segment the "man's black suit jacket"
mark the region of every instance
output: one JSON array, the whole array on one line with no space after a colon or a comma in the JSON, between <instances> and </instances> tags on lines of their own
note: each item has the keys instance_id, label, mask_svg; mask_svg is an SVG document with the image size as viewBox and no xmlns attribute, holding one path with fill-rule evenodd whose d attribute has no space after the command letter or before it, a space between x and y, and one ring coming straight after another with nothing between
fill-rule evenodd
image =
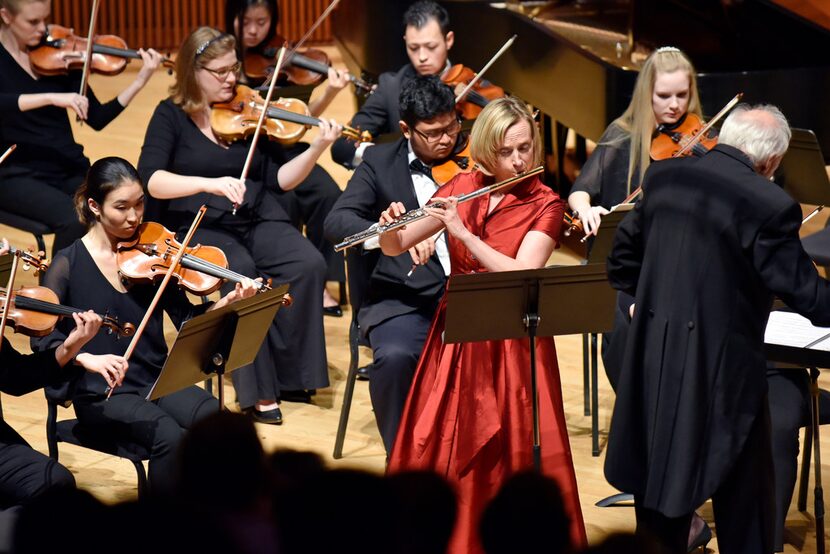
<instances>
[{"instance_id":1,"label":"man's black suit jacket","mask_svg":"<svg viewBox=\"0 0 830 554\"><path fill-rule=\"evenodd\" d=\"M377 145L367 151L362 164L356 169L345 190L334 205L325 222L325 235L335 244L348 236L364 230L378 221L380 215L393 201L402 202L408 211L419 207L412 180L408 160L408 148L406 139L401 139L393 143ZM446 279L437 255L433 255L426 265L418 268L407 278L412 266L412 260L408 252L395 257L381 255L372 273L363 304L360 308L358 320L363 332L367 332L373 326L392 317L420 309L434 309L442 293Z\"/></svg>"},{"instance_id":2,"label":"man's black suit jacket","mask_svg":"<svg viewBox=\"0 0 830 554\"><path fill-rule=\"evenodd\" d=\"M767 390L764 333L774 294L817 325L830 326L830 283L820 278L798 237L802 214L799 205L774 184L756 173L748 157L731 146L719 145L703 157L652 163L644 179L643 198L619 226L608 262L608 273L612 286L636 297L636 308L627 339L610 433L605 471L611 485L641 497L644 506L673 518L692 512L716 491L736 461L756 417L762 417Z\"/></svg>"}]
</instances>

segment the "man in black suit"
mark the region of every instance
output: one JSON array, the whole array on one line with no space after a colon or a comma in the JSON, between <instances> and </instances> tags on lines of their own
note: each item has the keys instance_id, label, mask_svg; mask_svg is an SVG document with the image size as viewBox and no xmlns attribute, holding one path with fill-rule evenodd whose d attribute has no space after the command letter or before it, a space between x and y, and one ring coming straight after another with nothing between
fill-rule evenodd
<instances>
[{"instance_id":1,"label":"man in black suit","mask_svg":"<svg viewBox=\"0 0 830 554\"><path fill-rule=\"evenodd\" d=\"M387 453L391 452L416 365L450 268L445 236L441 235L424 241L405 254L394 257L380 255L371 277L365 299L358 314L358 322L373 350L373 363L370 370L370 394L377 422ZM393 202L402 201L408 211L422 207L438 188L432 179L430 166L449 157L460 141L460 123L457 119L453 92L435 76L419 76L405 84L400 96L401 129L403 138L393 143L381 144L370 149L326 219L325 230L330 240L338 242L377 223L380 215ZM358 246L366 253L379 252L377 238Z\"/></svg>"},{"instance_id":2,"label":"man in black suit","mask_svg":"<svg viewBox=\"0 0 830 554\"><path fill-rule=\"evenodd\" d=\"M821 278L800 243L801 207L769 180L789 144L790 132L785 118L775 107L763 106L752 109L739 106L724 122L717 146L703 157L653 163L646 175L643 198L619 226L608 264L609 279L614 287L635 296L636 302L620 374L605 467L606 478L617 488L634 493L638 531L656 535L672 552L685 552L691 516L696 508L712 497L720 553L772 553L774 498L764 342L764 331L774 295L817 325L830 325L830 284Z\"/></svg>"},{"instance_id":3,"label":"man in black suit","mask_svg":"<svg viewBox=\"0 0 830 554\"><path fill-rule=\"evenodd\" d=\"M419 75L441 75L448 67L448 53L454 43L454 34L449 29L449 16L444 8L431 0L419 0L411 5L404 14L405 33L403 37L410 62L396 72L388 72L380 75L377 88L351 120L350 125L364 131L369 131L373 137L398 131L398 123L401 118L398 103L401 90L406 83ZM341 137L331 147L332 160L352 170L359 165L367 148L373 145L367 142L357 146L353 142Z\"/></svg>"}]
</instances>

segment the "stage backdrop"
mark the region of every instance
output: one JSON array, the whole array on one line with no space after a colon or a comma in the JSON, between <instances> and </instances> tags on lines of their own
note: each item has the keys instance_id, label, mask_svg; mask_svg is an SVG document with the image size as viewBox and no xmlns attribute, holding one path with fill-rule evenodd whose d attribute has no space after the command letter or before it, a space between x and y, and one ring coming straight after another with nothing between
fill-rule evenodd
<instances>
[{"instance_id":1,"label":"stage backdrop","mask_svg":"<svg viewBox=\"0 0 830 554\"><path fill-rule=\"evenodd\" d=\"M161 50L175 50L186 35L198 26L206 25L224 29L224 0L99 0L97 34L115 34L125 39L130 48L151 47ZM302 36L329 4L329 0L279 0L281 11L278 31L289 40L298 40ZM52 0L52 13L51 22L74 29L76 34L86 36L92 0ZM331 41L330 17L311 35L310 42L322 43Z\"/></svg>"}]
</instances>

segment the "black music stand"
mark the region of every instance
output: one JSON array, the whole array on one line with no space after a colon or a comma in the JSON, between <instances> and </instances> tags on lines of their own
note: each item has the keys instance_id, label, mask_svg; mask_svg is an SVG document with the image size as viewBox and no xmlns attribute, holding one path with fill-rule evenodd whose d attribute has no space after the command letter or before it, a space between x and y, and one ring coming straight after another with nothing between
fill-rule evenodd
<instances>
[{"instance_id":1,"label":"black music stand","mask_svg":"<svg viewBox=\"0 0 830 554\"><path fill-rule=\"evenodd\" d=\"M583 368L584 416L592 416L592 457L598 457L600 453L599 442L598 415L598 332L584 332L583 337ZM612 247L617 226L634 206L634 204L620 204L613 207L609 214L602 217L598 234L593 239L589 252L587 263L605 264Z\"/></svg>"},{"instance_id":2,"label":"black music stand","mask_svg":"<svg viewBox=\"0 0 830 554\"><path fill-rule=\"evenodd\" d=\"M781 186L799 203L815 205L830 205L830 181L828 177L822 152L815 135L811 130L793 128L791 141L787 150L775 175L775 182Z\"/></svg>"},{"instance_id":3,"label":"black music stand","mask_svg":"<svg viewBox=\"0 0 830 554\"><path fill-rule=\"evenodd\" d=\"M444 340L449 343L522 338L527 337L530 342L530 361L533 426L532 448L535 468L539 471L541 463L535 341L537 336L550 336L609 330L612 325L616 294L608 283L604 264L590 264L581 266L565 266L523 271L515 271L451 276L447 294L447 307Z\"/></svg>"},{"instance_id":4,"label":"black music stand","mask_svg":"<svg viewBox=\"0 0 830 554\"><path fill-rule=\"evenodd\" d=\"M768 360L809 368L811 401L811 429L815 475L814 502L817 544L817 554L826 554L825 540L824 503L822 481L821 477L819 391L818 380L820 373L819 367L830 368L830 330L826 329L820 331L815 339L802 346L795 345L785 337L771 337L770 328L775 325L774 316L777 312L773 312L768 323L765 339L765 351ZM802 317L804 326L812 327L807 319ZM808 466L802 465L802 472ZM808 456L807 451L802 456Z\"/></svg>"},{"instance_id":5,"label":"black music stand","mask_svg":"<svg viewBox=\"0 0 830 554\"><path fill-rule=\"evenodd\" d=\"M218 393L220 409L225 409L223 379L224 375L242 366L252 363L285 296L289 286L285 283L271 290L206 313L185 322L179 331L170 353L160 374L147 396L147 400L154 400L203 381L214 374L218 376Z\"/></svg>"}]
</instances>

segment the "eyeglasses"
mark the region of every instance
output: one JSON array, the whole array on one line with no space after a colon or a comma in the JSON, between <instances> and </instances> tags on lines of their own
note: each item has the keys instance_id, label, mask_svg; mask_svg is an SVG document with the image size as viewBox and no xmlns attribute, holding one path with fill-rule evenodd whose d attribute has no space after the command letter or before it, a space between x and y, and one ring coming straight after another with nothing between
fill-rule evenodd
<instances>
[{"instance_id":1,"label":"eyeglasses","mask_svg":"<svg viewBox=\"0 0 830 554\"><path fill-rule=\"evenodd\" d=\"M240 73L241 67L241 62L237 61L234 65L227 67L218 69L214 69L205 67L200 68L210 73L219 80L222 81L226 80L231 73L236 74Z\"/></svg>"},{"instance_id":2,"label":"eyeglasses","mask_svg":"<svg viewBox=\"0 0 830 554\"><path fill-rule=\"evenodd\" d=\"M424 132L417 129L414 126L410 128L428 143L433 143L437 142L442 138L444 134L451 138L456 137L461 130L461 120L456 119L453 123L442 129L428 131Z\"/></svg>"}]
</instances>

